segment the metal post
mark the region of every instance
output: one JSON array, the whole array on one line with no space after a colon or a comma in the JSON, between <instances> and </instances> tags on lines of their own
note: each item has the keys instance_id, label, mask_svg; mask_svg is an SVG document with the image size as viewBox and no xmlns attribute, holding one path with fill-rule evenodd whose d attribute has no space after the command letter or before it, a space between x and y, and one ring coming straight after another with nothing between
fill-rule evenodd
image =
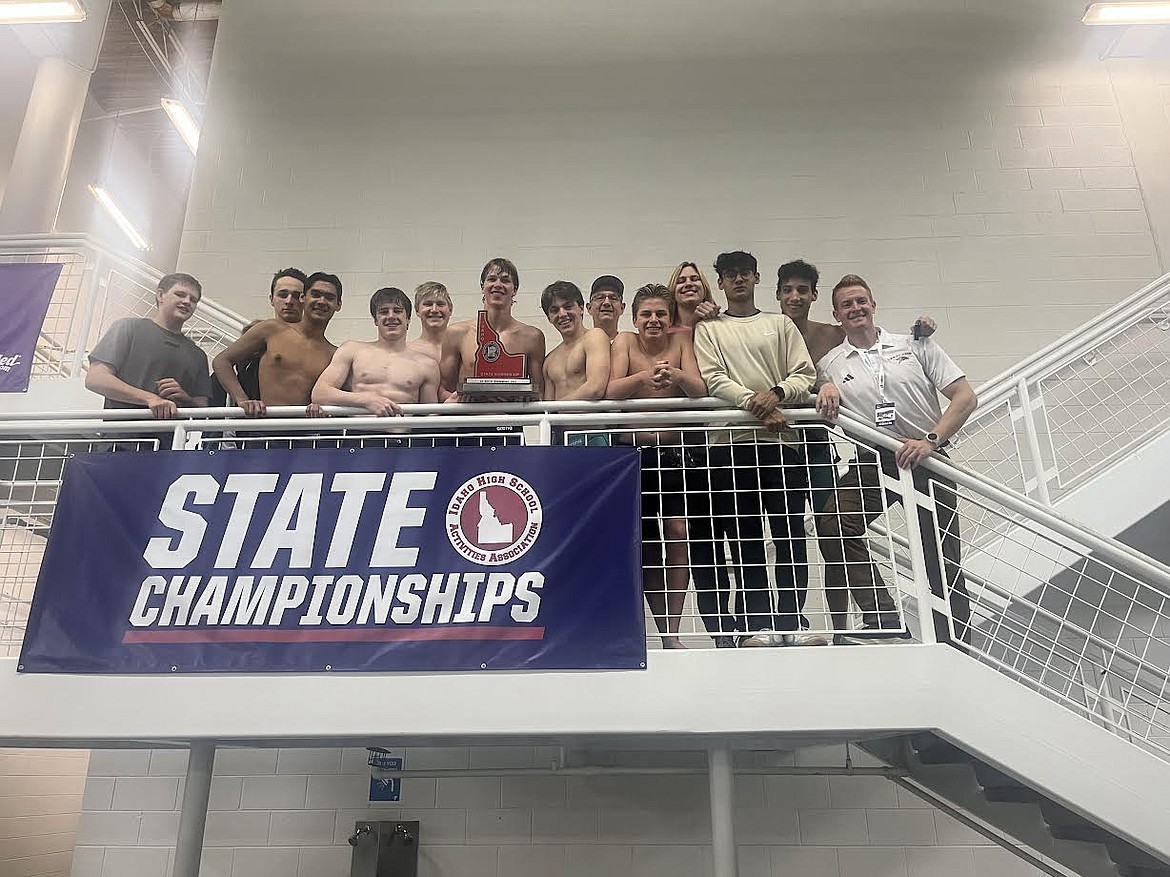
<instances>
[{"instance_id":1,"label":"metal post","mask_svg":"<svg viewBox=\"0 0 1170 877\"><path fill-rule=\"evenodd\" d=\"M910 558L918 608L920 635L923 643L935 644L937 640L934 624L934 600L926 567L924 549L919 518L919 498L914 485L912 471L908 469L899 469L900 486L907 529L907 537L910 547ZM949 607L945 599L942 602L949 619Z\"/></svg>"},{"instance_id":2,"label":"metal post","mask_svg":"<svg viewBox=\"0 0 1170 877\"><path fill-rule=\"evenodd\" d=\"M87 356L90 335L92 328L100 290L106 288L103 279L105 267L104 258L99 250L91 261L91 251L84 249L85 261L77 303L82 309L82 318L80 327L76 333L75 340L67 337L65 341L66 346L72 339L76 346L72 363L72 376L83 379Z\"/></svg>"},{"instance_id":3,"label":"metal post","mask_svg":"<svg viewBox=\"0 0 1170 877\"><path fill-rule=\"evenodd\" d=\"M47 56L40 59L13 159L0 213L0 234L49 233L54 231L90 83L90 71L79 68L64 57Z\"/></svg>"},{"instance_id":4,"label":"metal post","mask_svg":"<svg viewBox=\"0 0 1170 877\"><path fill-rule=\"evenodd\" d=\"M199 873L215 754L215 744L204 741L193 741L190 748L176 844L172 877L198 877Z\"/></svg>"},{"instance_id":5,"label":"metal post","mask_svg":"<svg viewBox=\"0 0 1170 877\"><path fill-rule=\"evenodd\" d=\"M1039 438L1034 418L1034 408L1026 379L1022 376L1018 382L1017 387L1023 419L1026 438L1036 479L1036 487L1038 499L1044 506L1051 507L1052 503L1049 493L1044 461L1042 456Z\"/></svg>"},{"instance_id":6,"label":"metal post","mask_svg":"<svg viewBox=\"0 0 1170 877\"><path fill-rule=\"evenodd\" d=\"M738 873L734 820L734 788L733 754L730 745L723 744L708 748L708 764L714 877L737 877Z\"/></svg>"}]
</instances>

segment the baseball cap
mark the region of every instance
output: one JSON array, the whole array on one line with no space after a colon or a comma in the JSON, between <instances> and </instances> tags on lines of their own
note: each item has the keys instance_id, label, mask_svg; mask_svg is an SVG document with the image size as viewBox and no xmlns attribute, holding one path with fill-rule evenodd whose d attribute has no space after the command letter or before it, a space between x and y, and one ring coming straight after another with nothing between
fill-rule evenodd
<instances>
[{"instance_id":1,"label":"baseball cap","mask_svg":"<svg viewBox=\"0 0 1170 877\"><path fill-rule=\"evenodd\" d=\"M617 293L619 300L624 294L624 284L619 278L613 275L602 275L593 281L591 288L590 297L602 290L611 290Z\"/></svg>"}]
</instances>

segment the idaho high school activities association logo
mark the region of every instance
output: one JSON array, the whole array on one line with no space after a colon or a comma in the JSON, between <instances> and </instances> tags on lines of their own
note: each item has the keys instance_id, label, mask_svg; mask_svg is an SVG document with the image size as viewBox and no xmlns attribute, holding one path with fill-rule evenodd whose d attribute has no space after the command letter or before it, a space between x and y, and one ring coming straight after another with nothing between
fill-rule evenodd
<instances>
[{"instance_id":1,"label":"idaho high school activities association logo","mask_svg":"<svg viewBox=\"0 0 1170 877\"><path fill-rule=\"evenodd\" d=\"M453 495L446 512L446 532L453 547L464 558L484 565L501 565L522 557L535 543L542 527L543 515L541 503L536 491L522 478L506 472L488 472L469 479Z\"/></svg>"}]
</instances>

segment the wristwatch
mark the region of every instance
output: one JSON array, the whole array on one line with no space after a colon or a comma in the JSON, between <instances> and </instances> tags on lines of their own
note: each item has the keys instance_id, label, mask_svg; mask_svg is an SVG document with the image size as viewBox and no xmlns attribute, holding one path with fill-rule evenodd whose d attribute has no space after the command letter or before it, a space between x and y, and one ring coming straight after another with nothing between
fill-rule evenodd
<instances>
[{"instance_id":1,"label":"wristwatch","mask_svg":"<svg viewBox=\"0 0 1170 877\"><path fill-rule=\"evenodd\" d=\"M925 440L932 444L935 449L938 449L940 445L940 438L936 432L930 432L925 436Z\"/></svg>"},{"instance_id":2,"label":"wristwatch","mask_svg":"<svg viewBox=\"0 0 1170 877\"><path fill-rule=\"evenodd\" d=\"M778 402L782 403L785 398L785 391L783 387L776 385L771 388L771 392L776 396Z\"/></svg>"}]
</instances>

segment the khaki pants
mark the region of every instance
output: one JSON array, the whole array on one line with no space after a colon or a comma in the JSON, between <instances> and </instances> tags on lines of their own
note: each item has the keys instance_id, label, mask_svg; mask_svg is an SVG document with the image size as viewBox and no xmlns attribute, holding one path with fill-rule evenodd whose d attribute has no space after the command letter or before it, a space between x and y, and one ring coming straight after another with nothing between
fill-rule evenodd
<instances>
[{"instance_id":1,"label":"khaki pants","mask_svg":"<svg viewBox=\"0 0 1170 877\"><path fill-rule=\"evenodd\" d=\"M882 613L895 612L896 607L869 552L865 534L870 523L883 513L878 457L860 450L857 459L839 483L834 497L817 517L818 544L826 562L825 577L826 597L837 629L844 624L850 594L861 610L865 624L876 626ZM913 483L917 491L929 495L929 484L933 482L937 518L927 507L918 509L918 523L924 549L926 570L932 593L942 598L945 580L949 589L951 612L959 639L969 643L970 603L961 567L956 485L947 479L928 473L923 467L913 469ZM939 642L952 642L945 615L933 612L936 636ZM895 475L897 470L893 454L882 452L879 464L888 474ZM901 498L891 492L886 499L891 502L900 502Z\"/></svg>"}]
</instances>

